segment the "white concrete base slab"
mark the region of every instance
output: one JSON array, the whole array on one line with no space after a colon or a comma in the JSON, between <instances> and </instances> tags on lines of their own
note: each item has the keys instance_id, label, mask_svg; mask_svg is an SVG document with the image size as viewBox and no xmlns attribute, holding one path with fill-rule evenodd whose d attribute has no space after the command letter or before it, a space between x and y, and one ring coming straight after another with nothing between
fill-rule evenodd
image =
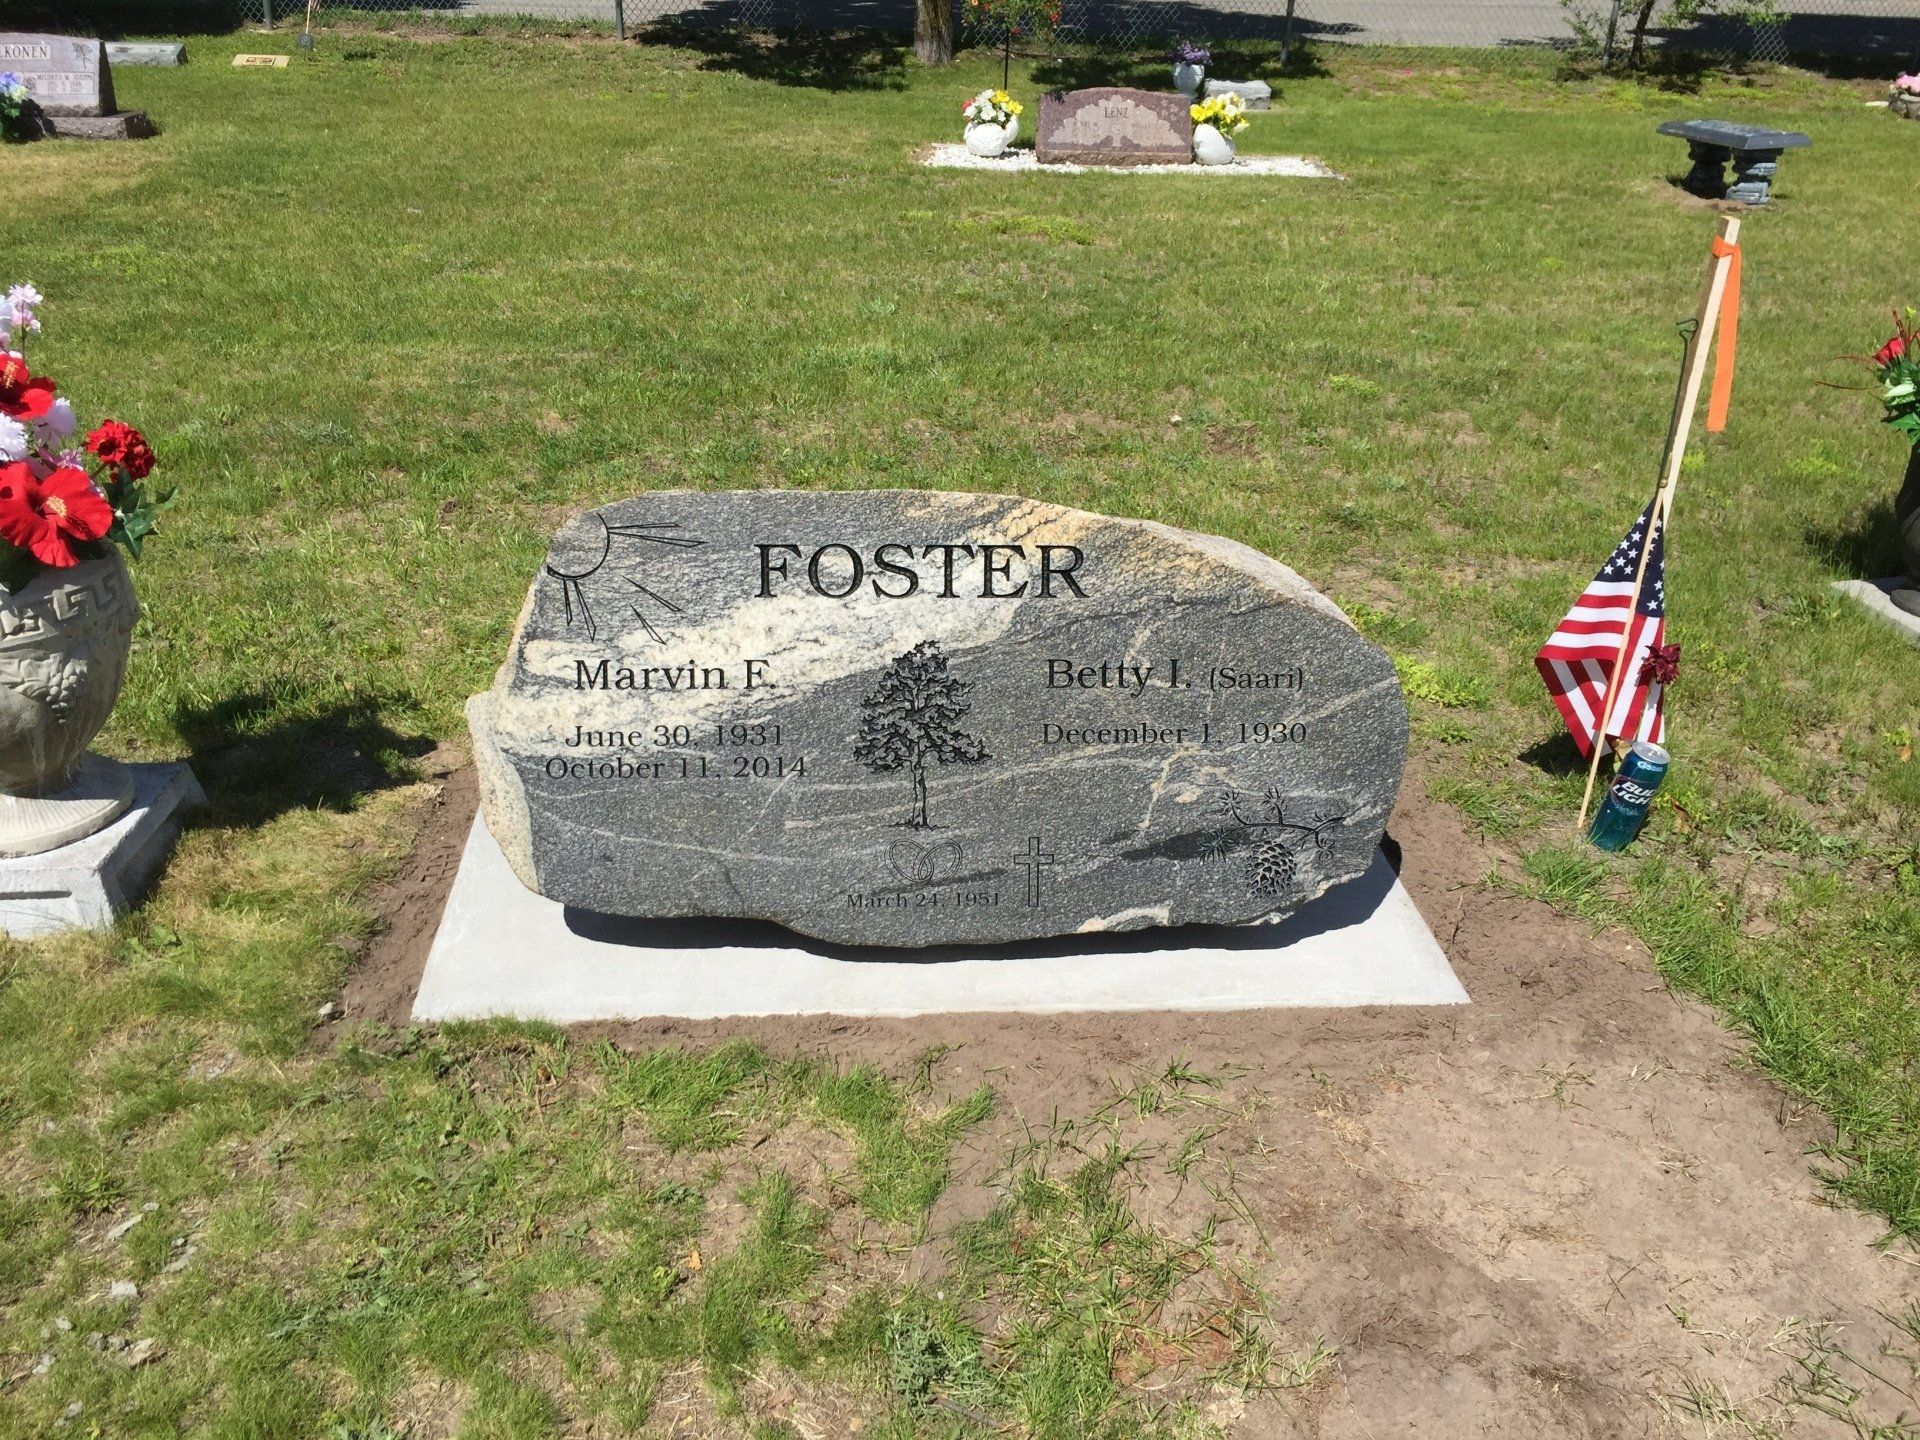
<instances>
[{"instance_id":1,"label":"white concrete base slab","mask_svg":"<svg viewBox=\"0 0 1920 1440\"><path fill-rule=\"evenodd\" d=\"M1892 591L1908 587L1907 577L1897 576L1874 581L1858 580L1833 581L1833 588L1852 597L1865 608L1896 626L1912 638L1920 641L1920 616L1913 615L1895 605L1889 597Z\"/></svg>"},{"instance_id":2,"label":"white concrete base slab","mask_svg":"<svg viewBox=\"0 0 1920 1440\"><path fill-rule=\"evenodd\" d=\"M929 146L922 162L929 167L1009 173L1144 175L1191 175L1221 177L1265 177L1339 179L1344 177L1311 157L1283 155L1244 155L1225 165L1179 164L1152 164L1132 166L1090 166L1071 163L1040 164L1032 149L1011 149L996 157L974 156L963 143L945 142Z\"/></svg>"},{"instance_id":3,"label":"white concrete base slab","mask_svg":"<svg viewBox=\"0 0 1920 1440\"><path fill-rule=\"evenodd\" d=\"M129 907L164 860L178 832L181 811L206 803L200 786L185 763L129 765L134 781L134 800L128 811L104 830L58 848L19 858L0 858L0 931L22 939L74 928L107 928Z\"/></svg>"},{"instance_id":4,"label":"white concrete base slab","mask_svg":"<svg viewBox=\"0 0 1920 1440\"><path fill-rule=\"evenodd\" d=\"M1210 1011L1309 1006L1461 1004L1469 1000L1441 949L1383 855L1369 872L1274 925L1146 930L986 947L874 950L818 943L770 923L733 920L634 920L575 912L528 891L512 872L483 821L476 817L425 968L412 1013L417 1021L513 1017L561 1023L658 1017L706 1018L806 1014L898 1016L961 1012Z\"/></svg>"}]
</instances>

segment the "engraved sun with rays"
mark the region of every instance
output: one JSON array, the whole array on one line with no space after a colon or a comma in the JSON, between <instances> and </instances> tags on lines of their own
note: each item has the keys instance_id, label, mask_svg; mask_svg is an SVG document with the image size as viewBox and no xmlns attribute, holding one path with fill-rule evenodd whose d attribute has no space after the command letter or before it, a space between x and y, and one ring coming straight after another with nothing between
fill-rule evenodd
<instances>
[{"instance_id":1,"label":"engraved sun with rays","mask_svg":"<svg viewBox=\"0 0 1920 1440\"><path fill-rule=\"evenodd\" d=\"M613 560L617 546L624 554L639 546L690 548L706 544L704 540L674 533L684 528L673 522L655 522L610 524L596 511L576 521L569 538L581 542L570 549L570 555L592 555L592 563L580 569L561 569L549 560L545 573L559 582L567 626L584 625L589 640L597 638L599 624L582 583L614 565L626 565L627 559ZM624 604L655 643L665 643L658 625L667 625L668 617L683 614L681 606L640 580L639 554L633 555L635 566L615 576L626 588L613 588L611 602L604 593L596 598L598 605ZM596 524L600 532L597 545L591 529Z\"/></svg>"}]
</instances>

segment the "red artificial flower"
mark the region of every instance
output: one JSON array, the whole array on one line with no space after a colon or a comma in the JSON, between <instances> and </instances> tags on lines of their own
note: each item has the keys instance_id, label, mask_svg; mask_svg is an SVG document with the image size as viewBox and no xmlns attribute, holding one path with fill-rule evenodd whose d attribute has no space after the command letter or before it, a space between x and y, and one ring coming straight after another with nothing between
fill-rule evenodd
<instances>
[{"instance_id":1,"label":"red artificial flower","mask_svg":"<svg viewBox=\"0 0 1920 1440\"><path fill-rule=\"evenodd\" d=\"M145 478L154 468L155 458L145 437L136 428L109 418L87 436L86 448L106 464L123 468L136 480Z\"/></svg>"},{"instance_id":2,"label":"red artificial flower","mask_svg":"<svg viewBox=\"0 0 1920 1440\"><path fill-rule=\"evenodd\" d=\"M0 353L0 411L17 420L35 420L47 412L55 397L55 382L43 377L34 377L22 359L9 353Z\"/></svg>"},{"instance_id":3,"label":"red artificial flower","mask_svg":"<svg viewBox=\"0 0 1920 1440\"><path fill-rule=\"evenodd\" d=\"M70 466L59 468L41 480L24 461L0 465L0 537L28 551L45 564L58 568L72 567L79 560L70 542L100 540L113 524L113 510L94 486L84 470Z\"/></svg>"},{"instance_id":4,"label":"red artificial flower","mask_svg":"<svg viewBox=\"0 0 1920 1440\"><path fill-rule=\"evenodd\" d=\"M1873 361L1876 366L1883 368L1905 355L1906 341L1904 335L1896 334L1874 354Z\"/></svg>"},{"instance_id":5,"label":"red artificial flower","mask_svg":"<svg viewBox=\"0 0 1920 1440\"><path fill-rule=\"evenodd\" d=\"M1671 684L1677 679L1682 646L1677 643L1663 645L1650 647L1642 664L1639 678L1640 682L1664 685Z\"/></svg>"}]
</instances>

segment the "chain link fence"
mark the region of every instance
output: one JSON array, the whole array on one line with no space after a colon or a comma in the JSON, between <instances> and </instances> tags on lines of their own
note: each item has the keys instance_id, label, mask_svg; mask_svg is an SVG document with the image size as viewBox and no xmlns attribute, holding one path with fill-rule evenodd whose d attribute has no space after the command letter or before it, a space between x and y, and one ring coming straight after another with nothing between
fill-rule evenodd
<instances>
[{"instance_id":1,"label":"chain link fence","mask_svg":"<svg viewBox=\"0 0 1920 1440\"><path fill-rule=\"evenodd\" d=\"M1920 0L1727 0L1689 22L1674 23L1669 0L1642 8L1644 0L1466 0L1067 0L1061 27L1063 38L1087 44L1137 45L1171 37L1275 42L1291 51L1329 45L1373 47L1539 47L1596 52L1611 47L1610 61L1624 61L1639 28L1650 52L1727 63L1844 60L1848 73L1891 75L1920 66ZM816 31L859 30L910 33L913 26L914 0L316 0L326 13L375 13L471 21L499 17L604 25L632 35L656 26ZM243 23L270 25L298 22L305 14L304 0L235 0ZM1755 5L1773 14L1749 19Z\"/></svg>"}]
</instances>

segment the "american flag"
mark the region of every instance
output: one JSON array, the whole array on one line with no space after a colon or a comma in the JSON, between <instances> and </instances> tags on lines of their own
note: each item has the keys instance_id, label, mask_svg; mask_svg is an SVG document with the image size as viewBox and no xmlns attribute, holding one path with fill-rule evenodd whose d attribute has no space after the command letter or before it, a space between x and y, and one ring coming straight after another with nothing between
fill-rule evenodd
<instances>
[{"instance_id":1,"label":"american flag","mask_svg":"<svg viewBox=\"0 0 1920 1440\"><path fill-rule=\"evenodd\" d=\"M1660 742L1664 733L1661 674L1671 677L1673 649L1665 646L1664 527L1653 527L1655 502L1650 503L1536 656L1536 664L1583 757L1591 755L1598 713L1603 704L1624 629L1631 627L1623 678L1605 728L1606 736ZM1635 577L1650 528L1655 532L1639 595L1635 597Z\"/></svg>"}]
</instances>

